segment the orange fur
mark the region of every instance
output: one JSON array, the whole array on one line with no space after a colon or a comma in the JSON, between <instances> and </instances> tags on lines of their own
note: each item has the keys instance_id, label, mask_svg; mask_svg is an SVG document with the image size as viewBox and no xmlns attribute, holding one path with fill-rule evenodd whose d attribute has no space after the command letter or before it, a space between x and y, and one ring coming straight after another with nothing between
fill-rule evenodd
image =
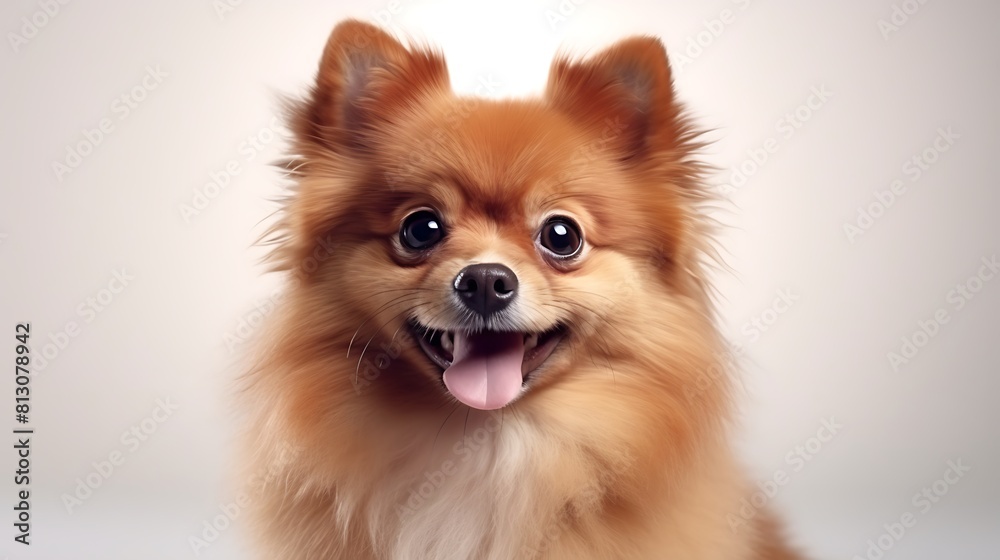
<instances>
[{"instance_id":1,"label":"orange fur","mask_svg":"<svg viewBox=\"0 0 1000 560\"><path fill-rule=\"evenodd\" d=\"M660 42L651 38L626 39L588 60L557 59L542 99L492 102L453 95L443 59L433 50L409 49L371 25L349 20L336 27L323 54L316 85L291 116L296 139L285 167L296 183L275 231L274 265L290 279L283 305L261 341L256 365L246 377L245 403L250 411L248 484L261 559L651 559L794 559L766 511L744 525L731 522L749 488L728 448L729 378L705 283L709 238L701 208L707 197L700 181L704 169L694 158L697 136L675 100L667 57ZM569 332L514 403L490 414L457 404L441 384L441 374L407 332L407 318L431 326L455 321L445 303L458 269L485 258L506 264L520 277L523 323L535 331L566 324ZM534 242L540 222L548 211L571 214L583 231L587 250L572 262L555 265L541 256ZM428 255L416 257L401 250L396 240L404 214L423 205L436 208L447 225L448 237Z\"/></svg>"}]
</instances>

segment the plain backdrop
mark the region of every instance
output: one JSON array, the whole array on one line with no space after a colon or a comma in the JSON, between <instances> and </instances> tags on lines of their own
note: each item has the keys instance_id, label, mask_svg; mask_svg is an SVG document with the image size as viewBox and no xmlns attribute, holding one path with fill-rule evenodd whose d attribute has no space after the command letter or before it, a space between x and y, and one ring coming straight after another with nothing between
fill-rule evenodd
<instances>
[{"instance_id":1,"label":"plain backdrop","mask_svg":"<svg viewBox=\"0 0 1000 560\"><path fill-rule=\"evenodd\" d=\"M497 97L539 94L552 56L561 49L583 55L636 32L663 37L673 63L678 94L712 141L703 158L720 169L710 182L720 198L721 242L731 271L717 275L722 329L743 350L740 419L734 438L766 501L782 511L792 536L818 559L1000 559L999 279L987 265L1000 251L998 156L1000 152L999 3L975 0L800 2L790 0L458 2L394 1L289 1L70 2L18 0L0 6L3 119L0 215L0 361L14 362L14 324L30 320L35 368L32 385L31 546L14 543L14 436L0 443L0 559L249 559L229 478L235 429L229 405L242 339L268 314L279 278L264 275L255 243L281 194L280 177L269 164L282 153L284 131L278 121L278 94L301 94L310 83L329 30L344 17L360 17L445 51L455 90ZM15 427L13 374L0 379L0 425ZM211 545L195 552L192 536Z\"/></svg>"}]
</instances>

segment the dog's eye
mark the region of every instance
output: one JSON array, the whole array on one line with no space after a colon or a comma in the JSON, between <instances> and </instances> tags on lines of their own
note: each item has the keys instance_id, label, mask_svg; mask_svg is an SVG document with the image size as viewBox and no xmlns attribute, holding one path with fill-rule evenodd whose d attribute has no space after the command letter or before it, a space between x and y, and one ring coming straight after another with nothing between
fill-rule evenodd
<instances>
[{"instance_id":1,"label":"dog's eye","mask_svg":"<svg viewBox=\"0 0 1000 560\"><path fill-rule=\"evenodd\" d=\"M441 221L433 211L427 210L421 210L408 215L403 222L400 232L400 239L404 247L415 250L420 250L428 248L440 241L443 237L444 233Z\"/></svg>"},{"instance_id":2,"label":"dog's eye","mask_svg":"<svg viewBox=\"0 0 1000 560\"><path fill-rule=\"evenodd\" d=\"M575 256L582 247L582 237L576 224L567 217L551 217L543 226L539 235L539 243L547 250L559 258L565 258Z\"/></svg>"}]
</instances>

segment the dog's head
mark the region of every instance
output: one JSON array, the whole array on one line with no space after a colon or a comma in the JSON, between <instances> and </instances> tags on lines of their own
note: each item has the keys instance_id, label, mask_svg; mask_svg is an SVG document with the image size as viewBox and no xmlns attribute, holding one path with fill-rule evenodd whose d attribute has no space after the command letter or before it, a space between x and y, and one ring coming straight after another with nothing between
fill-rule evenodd
<instances>
[{"instance_id":1,"label":"dog's head","mask_svg":"<svg viewBox=\"0 0 1000 560\"><path fill-rule=\"evenodd\" d=\"M658 39L629 38L586 60L556 59L541 99L496 101L454 95L443 59L433 51L407 48L375 27L352 21L337 26L328 42L313 91L293 113L294 153L287 166L297 185L279 228L282 239L275 254L280 267L297 272L290 302L296 332L286 334L289 359L322 364L301 388L305 400L341 391L355 396L437 406L454 399L478 410L527 405L538 395L572 399L583 408L614 392L663 407L664 392L682 400L691 376L706 373L713 345L710 313L700 270L705 238L697 208L704 195L698 183L701 167L689 158L696 142L675 100L667 55Z\"/></svg>"}]
</instances>

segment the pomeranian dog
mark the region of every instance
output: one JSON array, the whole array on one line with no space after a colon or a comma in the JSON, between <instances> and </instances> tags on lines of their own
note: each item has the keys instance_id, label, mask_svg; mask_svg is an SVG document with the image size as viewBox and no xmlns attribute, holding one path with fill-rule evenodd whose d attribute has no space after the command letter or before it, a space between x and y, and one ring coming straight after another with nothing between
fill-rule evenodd
<instances>
[{"instance_id":1,"label":"pomeranian dog","mask_svg":"<svg viewBox=\"0 0 1000 560\"><path fill-rule=\"evenodd\" d=\"M404 45L375 26L348 20L332 30L311 93L290 106L291 151L283 166L294 185L273 230L272 264L289 278L284 298L264 332L243 392L249 419L247 497L259 557L271 560L596 560L625 559L728 560L795 559L771 514L748 503L751 489L726 441L731 402L728 352L716 328L705 275L712 249L705 210L704 166L695 159L699 138L675 96L667 55L659 39L631 37L585 59L556 58L543 95L536 99L488 100L453 94L445 62L436 50Z\"/></svg>"}]
</instances>

